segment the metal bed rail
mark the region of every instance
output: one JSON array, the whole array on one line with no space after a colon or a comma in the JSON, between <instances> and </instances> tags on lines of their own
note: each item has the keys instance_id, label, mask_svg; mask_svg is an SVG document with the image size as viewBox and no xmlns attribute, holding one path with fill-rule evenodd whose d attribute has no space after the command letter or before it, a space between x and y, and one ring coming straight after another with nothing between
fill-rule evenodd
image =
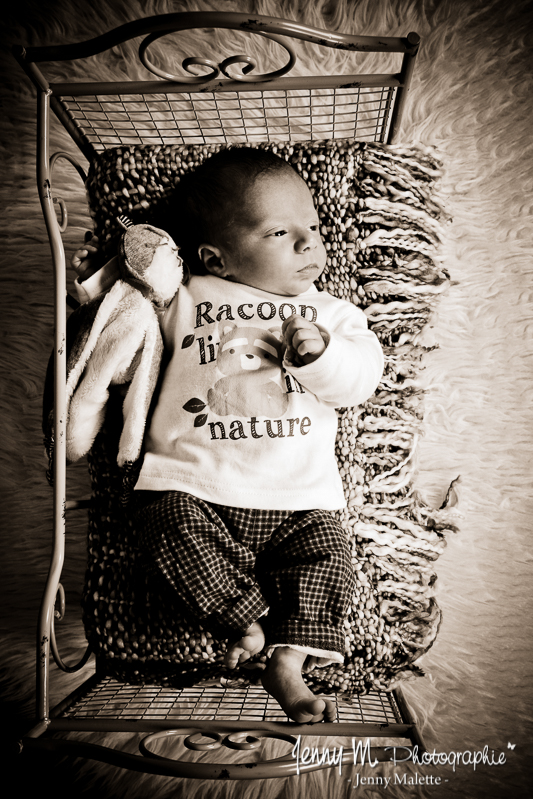
<instances>
[{"instance_id":1,"label":"metal bed rail","mask_svg":"<svg viewBox=\"0 0 533 799\"><path fill-rule=\"evenodd\" d=\"M54 709L48 726L38 724L21 742L22 751L30 752L34 750L84 758L143 773L203 779L264 779L290 776L326 768L369 765L374 767L383 762L396 763L421 756L425 749L424 743L400 689L388 693L375 691L348 700L333 696L338 718L332 723L300 724L289 721L276 703L260 687L240 685L227 688L212 684L201 684L188 688L171 688L154 685L126 686L108 677L95 674ZM189 751L204 752L239 750L249 758L244 762L192 762L181 754L175 757L154 752L161 743L173 745L179 740ZM52 738L49 734L70 732L109 733L137 736L139 754L126 753L117 748L117 738L112 748L82 740L71 741L62 737ZM291 747L284 756L267 759L256 757L266 739L286 742ZM319 736L327 742L323 747L310 746L305 739L309 736ZM327 741L331 737L336 738L334 749ZM348 739L343 745L338 743L339 738Z\"/></svg>"}]
</instances>

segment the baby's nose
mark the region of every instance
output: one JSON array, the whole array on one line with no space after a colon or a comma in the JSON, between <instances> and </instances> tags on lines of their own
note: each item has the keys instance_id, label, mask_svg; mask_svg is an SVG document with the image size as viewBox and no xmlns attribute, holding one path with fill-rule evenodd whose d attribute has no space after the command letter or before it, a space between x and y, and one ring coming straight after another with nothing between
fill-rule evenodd
<instances>
[{"instance_id":1,"label":"baby's nose","mask_svg":"<svg viewBox=\"0 0 533 799\"><path fill-rule=\"evenodd\" d=\"M304 252L308 250L315 249L317 246L317 242L314 234L309 230L297 243L297 250L300 252Z\"/></svg>"}]
</instances>

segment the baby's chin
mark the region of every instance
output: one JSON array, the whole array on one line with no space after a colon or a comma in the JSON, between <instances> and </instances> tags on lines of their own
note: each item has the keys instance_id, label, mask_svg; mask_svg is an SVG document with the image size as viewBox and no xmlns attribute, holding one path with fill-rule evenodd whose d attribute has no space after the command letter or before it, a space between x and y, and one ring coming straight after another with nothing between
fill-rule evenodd
<instances>
[{"instance_id":1,"label":"baby's chin","mask_svg":"<svg viewBox=\"0 0 533 799\"><path fill-rule=\"evenodd\" d=\"M291 297L295 297L307 292L315 282L317 277L307 276L306 277L281 284L261 281L255 282L251 282L244 284L249 286L277 296Z\"/></svg>"}]
</instances>

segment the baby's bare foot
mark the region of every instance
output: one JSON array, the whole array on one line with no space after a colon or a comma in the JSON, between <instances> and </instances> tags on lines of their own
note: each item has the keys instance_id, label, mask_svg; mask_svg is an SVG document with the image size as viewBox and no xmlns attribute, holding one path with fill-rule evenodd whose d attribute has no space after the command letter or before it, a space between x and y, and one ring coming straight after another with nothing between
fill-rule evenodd
<instances>
[{"instance_id":1,"label":"baby's bare foot","mask_svg":"<svg viewBox=\"0 0 533 799\"><path fill-rule=\"evenodd\" d=\"M227 651L224 659L225 665L231 668L235 668L240 664L248 660L251 656L260 653L264 647L265 637L261 625L256 621L246 630L242 638L237 641L230 644Z\"/></svg>"},{"instance_id":2,"label":"baby's bare foot","mask_svg":"<svg viewBox=\"0 0 533 799\"><path fill-rule=\"evenodd\" d=\"M308 656L305 661L302 670L303 673L308 673L317 668L322 668L331 663L331 658L322 657L314 656Z\"/></svg>"},{"instance_id":3,"label":"baby's bare foot","mask_svg":"<svg viewBox=\"0 0 533 799\"><path fill-rule=\"evenodd\" d=\"M262 676L262 682L266 691L277 700L284 711L293 720L300 723L315 722L324 720L330 722L335 721L336 711L335 704L330 699L318 697L311 692L304 682L302 676L302 667L307 655L303 652L286 647L276 647L265 671Z\"/></svg>"}]
</instances>

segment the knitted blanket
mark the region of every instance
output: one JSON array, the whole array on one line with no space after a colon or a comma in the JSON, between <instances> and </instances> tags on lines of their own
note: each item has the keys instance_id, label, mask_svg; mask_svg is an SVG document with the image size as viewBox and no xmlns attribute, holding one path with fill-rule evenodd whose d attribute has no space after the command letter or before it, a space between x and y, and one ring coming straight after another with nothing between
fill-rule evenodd
<instances>
[{"instance_id":1,"label":"knitted blanket","mask_svg":"<svg viewBox=\"0 0 533 799\"><path fill-rule=\"evenodd\" d=\"M336 690L351 695L374 688L391 689L401 677L424 673L417 662L436 639L441 614L434 596L435 562L446 545L446 534L456 529L450 513L455 494L450 492L442 509L428 508L413 487L417 444L423 419L423 393L417 379L423 354L432 348L424 345L423 330L450 278L438 254L446 215L435 188L442 168L435 150L420 146L407 148L333 141L267 145L293 164L309 185L315 197L328 256L327 267L317 287L362 307L385 350L385 373L375 395L361 407L340 409L336 453L349 508L337 513L350 541L357 584L345 625L346 663L310 672L305 678L314 690ZM182 616L170 592L149 583L133 542L133 530L120 503L123 476L116 466L116 434L122 424L116 407L110 411L106 432L98 439L90 460L95 498L90 518L88 577L84 597L84 619L88 638L114 677L131 681L178 683L217 676L244 682L254 673L247 669L229 672L222 663L226 645ZM164 214L166 198L181 176L219 146L132 146L108 149L91 164L87 187L96 232L108 254L114 253L121 230L116 218L123 213L138 221L156 222ZM125 475L130 487L137 471L134 467Z\"/></svg>"}]
</instances>

